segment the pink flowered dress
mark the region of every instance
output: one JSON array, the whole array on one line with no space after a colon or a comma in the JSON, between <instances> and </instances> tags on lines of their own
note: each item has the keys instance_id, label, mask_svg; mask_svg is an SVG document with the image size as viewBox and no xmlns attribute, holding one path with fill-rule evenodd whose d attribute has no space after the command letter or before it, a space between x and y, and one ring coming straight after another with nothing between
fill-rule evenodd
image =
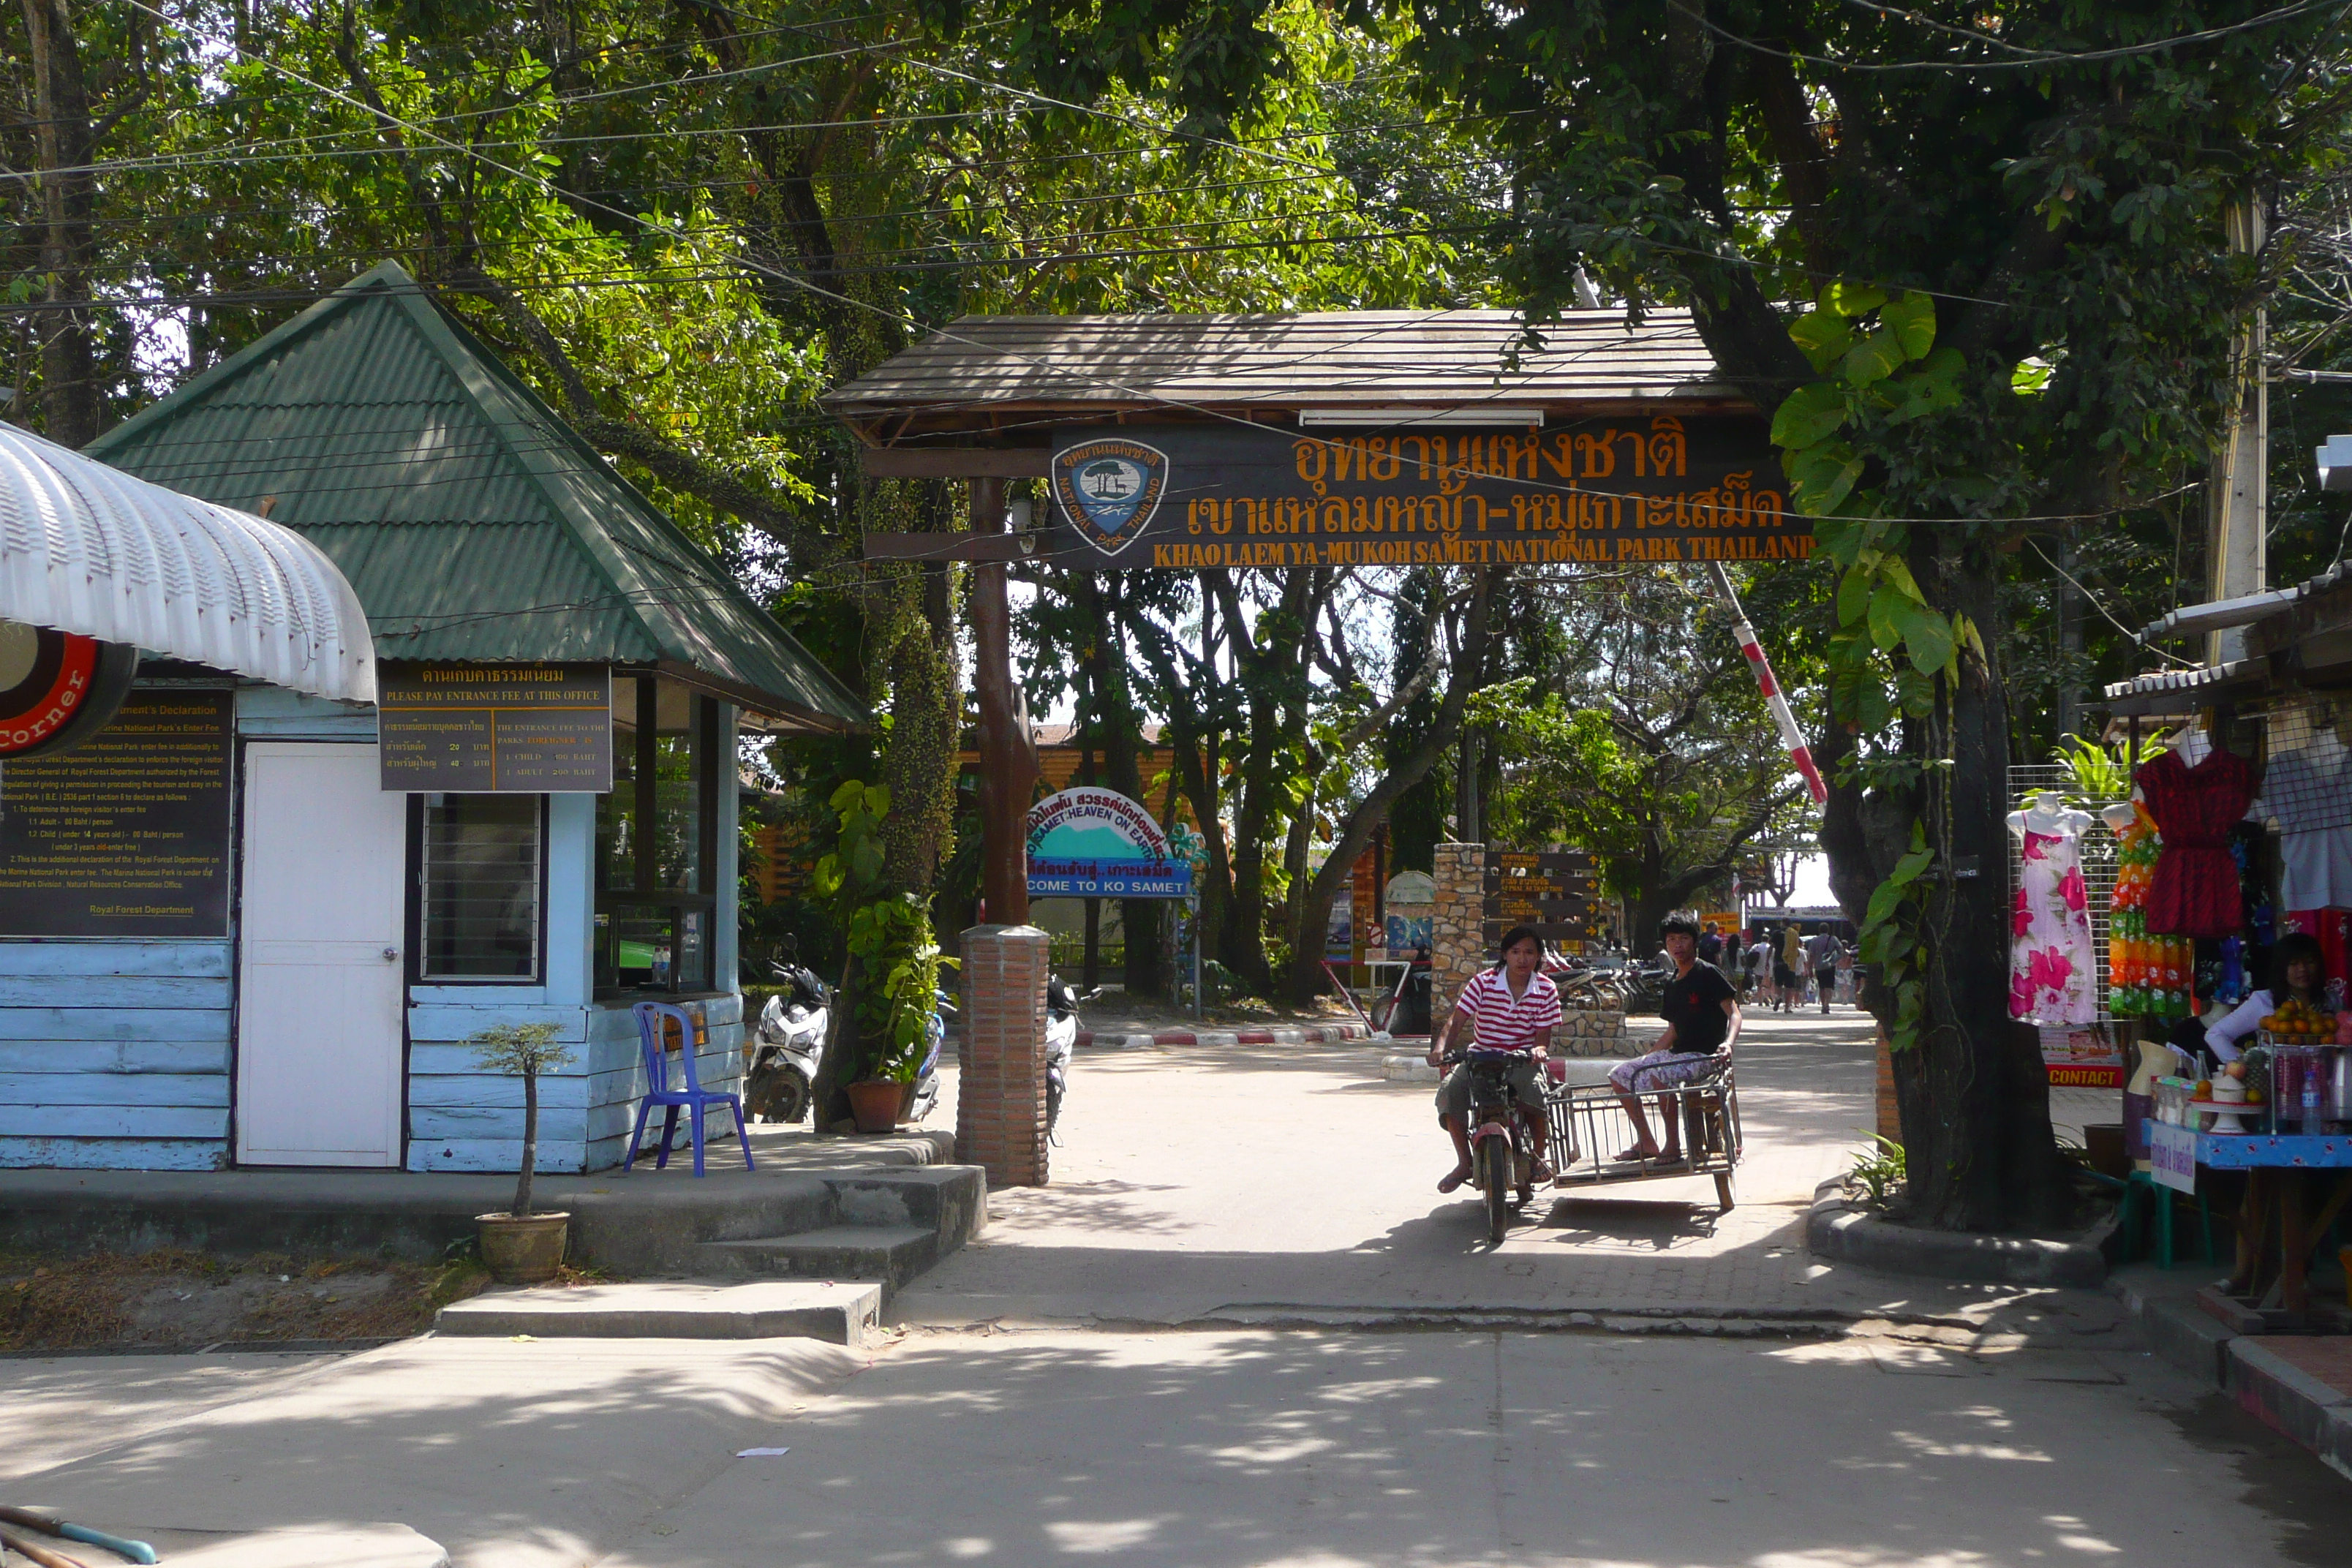
<instances>
[{"instance_id":1,"label":"pink flowered dress","mask_svg":"<svg viewBox=\"0 0 2352 1568\"><path fill-rule=\"evenodd\" d=\"M2097 1020L2096 974L2085 882L2080 868L2079 830L2091 819L2076 812L2058 817L2062 830L2055 835L2024 830L2020 883L2013 903L2010 1012L2013 1017L2046 1024L2084 1025Z\"/></svg>"}]
</instances>

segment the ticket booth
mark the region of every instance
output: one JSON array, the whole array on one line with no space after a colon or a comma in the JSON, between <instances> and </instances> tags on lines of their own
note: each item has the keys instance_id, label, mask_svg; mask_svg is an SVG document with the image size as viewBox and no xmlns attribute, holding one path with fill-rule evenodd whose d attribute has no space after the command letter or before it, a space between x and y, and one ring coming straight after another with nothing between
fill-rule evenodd
<instances>
[{"instance_id":1,"label":"ticket booth","mask_svg":"<svg viewBox=\"0 0 2352 1568\"><path fill-rule=\"evenodd\" d=\"M0 1041L20 1097L0 1118L0 1164L188 1169L251 1165L514 1171L520 1157L520 1083L478 1071L466 1039L491 1024L550 1020L580 1047L574 1065L542 1083L539 1169L574 1173L618 1163L641 1087L631 1005L648 995L678 1002L698 1018L704 1082L740 1073L742 1009L736 969L736 745L747 731L855 728L865 710L714 562L395 267L386 263L93 444L88 454L121 470L290 527L334 561L363 605L378 659L375 701L336 701L185 660L149 658L115 722L82 750L0 772Z\"/></svg>"}]
</instances>

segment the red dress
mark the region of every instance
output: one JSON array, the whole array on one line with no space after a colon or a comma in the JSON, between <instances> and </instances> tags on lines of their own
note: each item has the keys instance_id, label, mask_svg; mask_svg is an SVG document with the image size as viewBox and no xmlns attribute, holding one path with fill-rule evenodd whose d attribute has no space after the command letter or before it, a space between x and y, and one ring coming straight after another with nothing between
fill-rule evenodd
<instances>
[{"instance_id":1,"label":"red dress","mask_svg":"<svg viewBox=\"0 0 2352 1568\"><path fill-rule=\"evenodd\" d=\"M2145 909L2149 933L2199 938L2218 938L2240 934L2244 923L2238 869L2229 848L2231 827L2244 816L2258 789L2255 770L2251 763L2231 752L2216 749L2192 768L2174 751L2167 751L2139 768L2135 776L2163 841Z\"/></svg>"}]
</instances>

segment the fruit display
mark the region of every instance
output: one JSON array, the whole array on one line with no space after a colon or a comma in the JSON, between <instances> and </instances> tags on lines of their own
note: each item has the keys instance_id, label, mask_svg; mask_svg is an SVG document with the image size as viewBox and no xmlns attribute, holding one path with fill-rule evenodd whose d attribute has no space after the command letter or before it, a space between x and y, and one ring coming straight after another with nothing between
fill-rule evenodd
<instances>
[{"instance_id":1,"label":"fruit display","mask_svg":"<svg viewBox=\"0 0 2352 1568\"><path fill-rule=\"evenodd\" d=\"M2260 1026L2274 1044L2305 1046L2335 1043L2339 1026L2336 1015L2291 997L2260 1021Z\"/></svg>"}]
</instances>

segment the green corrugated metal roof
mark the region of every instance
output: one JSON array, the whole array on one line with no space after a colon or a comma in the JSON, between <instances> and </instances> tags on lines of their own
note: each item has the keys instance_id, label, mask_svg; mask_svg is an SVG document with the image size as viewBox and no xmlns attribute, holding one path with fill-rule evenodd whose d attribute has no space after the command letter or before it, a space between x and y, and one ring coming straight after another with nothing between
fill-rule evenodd
<instances>
[{"instance_id":1,"label":"green corrugated metal roof","mask_svg":"<svg viewBox=\"0 0 2352 1568\"><path fill-rule=\"evenodd\" d=\"M388 261L91 444L88 454L149 480L219 503L257 511L302 533L331 557L360 595L381 657L457 660L589 660L682 666L754 709L831 729L866 721L864 706L745 594L738 584L395 264Z\"/></svg>"}]
</instances>

